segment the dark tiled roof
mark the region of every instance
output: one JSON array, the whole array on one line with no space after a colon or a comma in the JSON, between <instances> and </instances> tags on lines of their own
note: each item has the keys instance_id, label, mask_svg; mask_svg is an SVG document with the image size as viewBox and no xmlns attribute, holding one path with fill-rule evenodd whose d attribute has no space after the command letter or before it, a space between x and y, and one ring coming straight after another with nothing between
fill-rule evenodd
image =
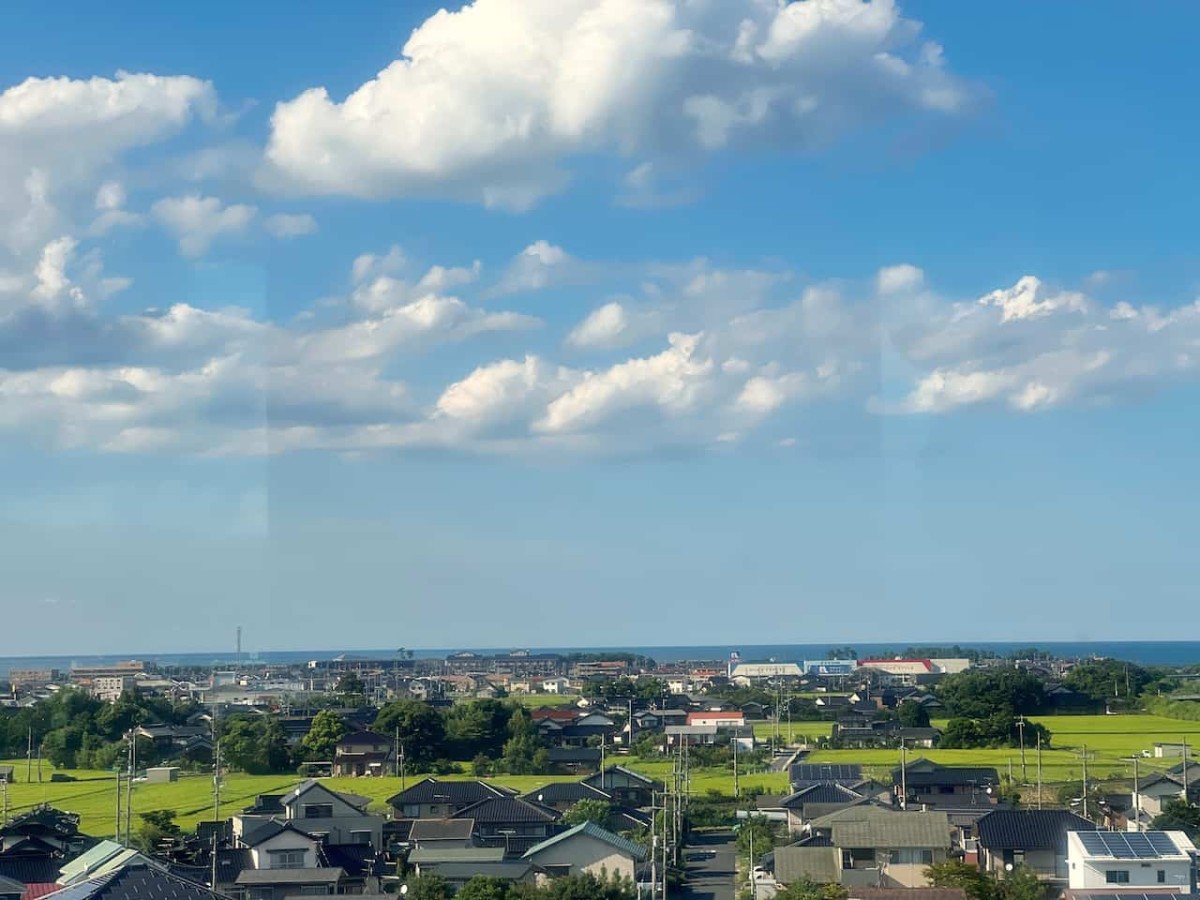
<instances>
[{"instance_id":1,"label":"dark tiled roof","mask_svg":"<svg viewBox=\"0 0 1200 900\"><path fill-rule=\"evenodd\" d=\"M386 745L390 748L392 742L391 738L385 736L374 732L366 731L359 731L347 735L337 742L339 746L371 745L380 744Z\"/></svg>"},{"instance_id":2,"label":"dark tiled roof","mask_svg":"<svg viewBox=\"0 0 1200 900\"><path fill-rule=\"evenodd\" d=\"M598 788L582 782L552 782L536 790L524 795L522 799L531 802L539 802L544 804L561 803L574 803L584 799L601 800L610 800L611 796Z\"/></svg>"},{"instance_id":3,"label":"dark tiled roof","mask_svg":"<svg viewBox=\"0 0 1200 900\"><path fill-rule=\"evenodd\" d=\"M958 786L967 786L972 784L985 785L999 783L999 777L996 769L989 767L936 766L930 771L913 771L911 766L905 776L905 780L910 789L937 785ZM899 768L893 770L894 784L901 784L901 772Z\"/></svg>"},{"instance_id":4,"label":"dark tiled roof","mask_svg":"<svg viewBox=\"0 0 1200 900\"><path fill-rule=\"evenodd\" d=\"M248 814L281 814L285 811L281 801L283 794L264 794L257 796L254 804L245 808L243 811Z\"/></svg>"},{"instance_id":5,"label":"dark tiled roof","mask_svg":"<svg viewBox=\"0 0 1200 900\"><path fill-rule=\"evenodd\" d=\"M238 879L238 885L307 884L336 884L347 874L339 867L321 868L273 869L248 869L243 871Z\"/></svg>"},{"instance_id":6,"label":"dark tiled roof","mask_svg":"<svg viewBox=\"0 0 1200 900\"><path fill-rule=\"evenodd\" d=\"M1064 850L1066 846L1066 832L1071 831L1093 831L1098 829L1095 824L1067 810L1002 810L988 813L977 820L976 825L981 846L990 850Z\"/></svg>"},{"instance_id":7,"label":"dark tiled roof","mask_svg":"<svg viewBox=\"0 0 1200 900\"><path fill-rule=\"evenodd\" d=\"M244 869L253 868L253 858L250 850L242 848L223 848L217 850L217 883L233 883Z\"/></svg>"},{"instance_id":8,"label":"dark tiled roof","mask_svg":"<svg viewBox=\"0 0 1200 900\"><path fill-rule=\"evenodd\" d=\"M830 804L851 803L863 799L862 795L848 788L834 782L822 782L810 786L796 792L780 801L780 806L784 808L795 809L810 803Z\"/></svg>"},{"instance_id":9,"label":"dark tiled roof","mask_svg":"<svg viewBox=\"0 0 1200 900\"><path fill-rule=\"evenodd\" d=\"M521 823L541 823L557 821L560 816L558 812L550 808L515 797L497 797L481 801L456 813L454 818L472 818L478 823L494 824Z\"/></svg>"},{"instance_id":10,"label":"dark tiled roof","mask_svg":"<svg viewBox=\"0 0 1200 900\"><path fill-rule=\"evenodd\" d=\"M64 812L49 806L42 806L11 818L8 824L0 830L0 835L25 834L48 834L65 837L77 834L79 818L76 814Z\"/></svg>"},{"instance_id":11,"label":"dark tiled roof","mask_svg":"<svg viewBox=\"0 0 1200 900\"><path fill-rule=\"evenodd\" d=\"M485 799L508 796L504 791L497 787L481 781L443 781L433 778L427 778L388 799L388 804L397 807L408 804L435 804L448 802L458 806L477 803Z\"/></svg>"},{"instance_id":12,"label":"dark tiled roof","mask_svg":"<svg viewBox=\"0 0 1200 900\"><path fill-rule=\"evenodd\" d=\"M602 754L598 748L552 748L547 751L549 763L568 764L572 763L594 765L600 762Z\"/></svg>"},{"instance_id":13,"label":"dark tiled roof","mask_svg":"<svg viewBox=\"0 0 1200 900\"><path fill-rule=\"evenodd\" d=\"M223 900L223 896L193 882L159 869L146 866L128 866L95 879L80 882L49 895L57 900Z\"/></svg>"},{"instance_id":14,"label":"dark tiled roof","mask_svg":"<svg viewBox=\"0 0 1200 900\"><path fill-rule=\"evenodd\" d=\"M45 857L30 857L26 858L18 857L8 858L0 857L0 875L19 881L25 884L38 883L52 883L57 881L63 861Z\"/></svg>"},{"instance_id":15,"label":"dark tiled roof","mask_svg":"<svg viewBox=\"0 0 1200 900\"><path fill-rule=\"evenodd\" d=\"M470 818L460 818L456 819L419 819L413 821L409 834L408 841L415 843L457 840L464 841L470 840L474 827L474 820Z\"/></svg>"},{"instance_id":16,"label":"dark tiled roof","mask_svg":"<svg viewBox=\"0 0 1200 900\"><path fill-rule=\"evenodd\" d=\"M382 874L385 866L383 855L368 844L334 844L321 847L320 851L328 867L342 868L348 876L355 878Z\"/></svg>"}]
</instances>

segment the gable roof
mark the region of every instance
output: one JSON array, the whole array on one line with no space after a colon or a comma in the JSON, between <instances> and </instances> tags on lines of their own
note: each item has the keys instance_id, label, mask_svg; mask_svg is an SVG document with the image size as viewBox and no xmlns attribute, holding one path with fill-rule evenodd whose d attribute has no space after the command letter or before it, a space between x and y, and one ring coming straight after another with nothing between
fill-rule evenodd
<instances>
[{"instance_id":1,"label":"gable roof","mask_svg":"<svg viewBox=\"0 0 1200 900\"><path fill-rule=\"evenodd\" d=\"M504 847L457 847L453 848L419 848L412 850L408 857L408 863L415 865L423 865L450 862L498 862L504 859L506 852Z\"/></svg>"},{"instance_id":2,"label":"gable roof","mask_svg":"<svg viewBox=\"0 0 1200 900\"><path fill-rule=\"evenodd\" d=\"M344 746L367 745L381 744L385 745L390 749L392 743L392 739L386 736L370 731L365 730L347 734L337 742L337 746Z\"/></svg>"},{"instance_id":3,"label":"gable roof","mask_svg":"<svg viewBox=\"0 0 1200 900\"><path fill-rule=\"evenodd\" d=\"M477 823L493 824L498 823L536 823L555 822L560 818L560 814L551 808L513 796L502 796L485 799L455 813L454 818L472 818Z\"/></svg>"},{"instance_id":4,"label":"gable roof","mask_svg":"<svg viewBox=\"0 0 1200 900\"><path fill-rule=\"evenodd\" d=\"M789 777L793 783L806 782L810 783L835 782L854 782L863 780L862 765L852 764L830 764L796 763L790 767Z\"/></svg>"},{"instance_id":5,"label":"gable roof","mask_svg":"<svg viewBox=\"0 0 1200 900\"><path fill-rule=\"evenodd\" d=\"M1000 810L989 812L976 821L980 846L990 850L1053 850L1064 851L1066 846L1066 833L1070 831L1094 831L1098 829L1094 823L1067 810Z\"/></svg>"},{"instance_id":6,"label":"gable roof","mask_svg":"<svg viewBox=\"0 0 1200 900\"><path fill-rule=\"evenodd\" d=\"M851 803L864 799L863 795L849 788L834 782L821 782L806 787L782 799L779 803L780 807L788 809L796 809L810 803L832 804L843 803Z\"/></svg>"},{"instance_id":7,"label":"gable roof","mask_svg":"<svg viewBox=\"0 0 1200 900\"><path fill-rule=\"evenodd\" d=\"M224 900L222 895L196 883L158 868L147 866L128 866L102 876L80 882L47 895L58 900Z\"/></svg>"},{"instance_id":8,"label":"gable roof","mask_svg":"<svg viewBox=\"0 0 1200 900\"><path fill-rule=\"evenodd\" d=\"M0 875L0 895L15 894L19 897L25 893L25 883Z\"/></svg>"},{"instance_id":9,"label":"gable roof","mask_svg":"<svg viewBox=\"0 0 1200 900\"><path fill-rule=\"evenodd\" d=\"M0 874L27 885L45 883L56 883L59 876L59 867L61 860L44 857L0 857Z\"/></svg>"},{"instance_id":10,"label":"gable roof","mask_svg":"<svg viewBox=\"0 0 1200 900\"><path fill-rule=\"evenodd\" d=\"M308 779L289 792L281 796L280 801L281 805L288 807L295 803L303 796L313 790L318 790L332 797L340 800L361 811L369 805L371 798L346 792L337 792L313 779Z\"/></svg>"},{"instance_id":11,"label":"gable roof","mask_svg":"<svg viewBox=\"0 0 1200 900\"><path fill-rule=\"evenodd\" d=\"M479 802L485 799L512 795L499 787L482 781L442 781L432 777L428 777L414 785L388 799L387 803L394 807L411 804L425 805L448 802L461 807Z\"/></svg>"},{"instance_id":12,"label":"gable roof","mask_svg":"<svg viewBox=\"0 0 1200 900\"><path fill-rule=\"evenodd\" d=\"M989 767L941 766L922 757L909 763L904 769L904 778L909 788L937 785L962 786L973 784L983 786L1000 783L997 769ZM895 784L901 784L902 767L897 767L891 772Z\"/></svg>"},{"instance_id":13,"label":"gable roof","mask_svg":"<svg viewBox=\"0 0 1200 900\"><path fill-rule=\"evenodd\" d=\"M644 847L623 837L614 834L590 821L586 821L576 826L537 844L526 851L522 858L527 859L533 858L546 849L582 835L601 841L638 861L646 859L646 851Z\"/></svg>"},{"instance_id":14,"label":"gable roof","mask_svg":"<svg viewBox=\"0 0 1200 900\"><path fill-rule=\"evenodd\" d=\"M835 847L871 847L893 849L951 847L949 820L945 813L936 811L900 812L865 805L850 807L812 821L812 830L829 830Z\"/></svg>"},{"instance_id":15,"label":"gable roof","mask_svg":"<svg viewBox=\"0 0 1200 900\"><path fill-rule=\"evenodd\" d=\"M595 786L584 782L552 782L522 796L523 800L545 804L560 803L573 803L586 799L608 801L612 799L611 795Z\"/></svg>"},{"instance_id":16,"label":"gable roof","mask_svg":"<svg viewBox=\"0 0 1200 900\"><path fill-rule=\"evenodd\" d=\"M641 783L647 787L652 787L657 784L653 779L617 764L613 764L606 767L600 772L595 773L584 779L585 783L591 784L597 779L602 779L613 774L620 774L625 776L629 779Z\"/></svg>"},{"instance_id":17,"label":"gable roof","mask_svg":"<svg viewBox=\"0 0 1200 900\"><path fill-rule=\"evenodd\" d=\"M318 841L313 836L295 826L292 822L288 821L271 820L247 833L243 833L242 842L247 848L254 848L284 832L290 831L300 835L311 841Z\"/></svg>"},{"instance_id":18,"label":"gable roof","mask_svg":"<svg viewBox=\"0 0 1200 900\"><path fill-rule=\"evenodd\" d=\"M418 843L425 841L470 841L474 828L474 820L469 818L456 819L452 818L443 819L418 819L413 821L408 838L409 842Z\"/></svg>"}]
</instances>

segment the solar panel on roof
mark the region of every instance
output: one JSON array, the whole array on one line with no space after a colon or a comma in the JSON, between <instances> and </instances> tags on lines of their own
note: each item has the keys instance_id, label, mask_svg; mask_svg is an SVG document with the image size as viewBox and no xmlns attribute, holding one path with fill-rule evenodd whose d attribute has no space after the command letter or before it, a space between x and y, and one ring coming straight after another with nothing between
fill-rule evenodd
<instances>
[{"instance_id":1,"label":"solar panel on roof","mask_svg":"<svg viewBox=\"0 0 1200 900\"><path fill-rule=\"evenodd\" d=\"M1089 854L1096 855L1108 855L1109 851L1103 839L1103 834L1100 832L1079 832L1078 836L1085 849Z\"/></svg>"},{"instance_id":2,"label":"solar panel on roof","mask_svg":"<svg viewBox=\"0 0 1200 900\"><path fill-rule=\"evenodd\" d=\"M1161 832L1152 832L1145 835L1153 848L1157 851L1159 855L1167 855L1171 856L1178 855L1180 852L1175 842L1168 834Z\"/></svg>"}]
</instances>

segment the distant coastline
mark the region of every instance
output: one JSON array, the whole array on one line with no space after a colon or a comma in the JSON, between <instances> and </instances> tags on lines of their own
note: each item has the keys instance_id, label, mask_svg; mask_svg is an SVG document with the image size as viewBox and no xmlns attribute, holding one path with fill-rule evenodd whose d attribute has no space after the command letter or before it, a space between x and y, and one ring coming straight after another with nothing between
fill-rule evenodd
<instances>
[{"instance_id":1,"label":"distant coastline","mask_svg":"<svg viewBox=\"0 0 1200 900\"><path fill-rule=\"evenodd\" d=\"M834 647L852 646L864 657L910 647L958 645L962 648L1005 656L1017 650L1035 647L1060 658L1110 657L1144 665L1179 666L1200 663L1200 641L1107 641L1043 642L1028 640L1004 642L935 641L908 641L860 643L840 642L765 645L737 644L690 646L525 647L530 653L596 653L611 652L634 653L650 657L660 663L724 659L736 650L744 661L775 659L783 662L825 658ZM97 665L133 658L163 666L218 666L235 662L235 653L231 650L214 652L92 654L29 656L0 656L0 677L5 677L11 669L69 669L74 665ZM283 664L332 659L339 656L380 659L397 657L397 648L373 650L332 649L249 652L243 654L243 663ZM488 654L508 652L516 648L410 648L415 658L443 658L454 653L467 651Z\"/></svg>"}]
</instances>

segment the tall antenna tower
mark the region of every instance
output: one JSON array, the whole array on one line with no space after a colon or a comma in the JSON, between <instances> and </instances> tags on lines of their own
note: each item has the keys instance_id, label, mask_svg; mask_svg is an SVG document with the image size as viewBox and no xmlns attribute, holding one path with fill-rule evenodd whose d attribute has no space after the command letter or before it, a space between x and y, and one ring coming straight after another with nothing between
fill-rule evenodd
<instances>
[{"instance_id":1,"label":"tall antenna tower","mask_svg":"<svg viewBox=\"0 0 1200 900\"><path fill-rule=\"evenodd\" d=\"M242 651L242 626L238 625L236 628L236 668L240 674Z\"/></svg>"}]
</instances>

